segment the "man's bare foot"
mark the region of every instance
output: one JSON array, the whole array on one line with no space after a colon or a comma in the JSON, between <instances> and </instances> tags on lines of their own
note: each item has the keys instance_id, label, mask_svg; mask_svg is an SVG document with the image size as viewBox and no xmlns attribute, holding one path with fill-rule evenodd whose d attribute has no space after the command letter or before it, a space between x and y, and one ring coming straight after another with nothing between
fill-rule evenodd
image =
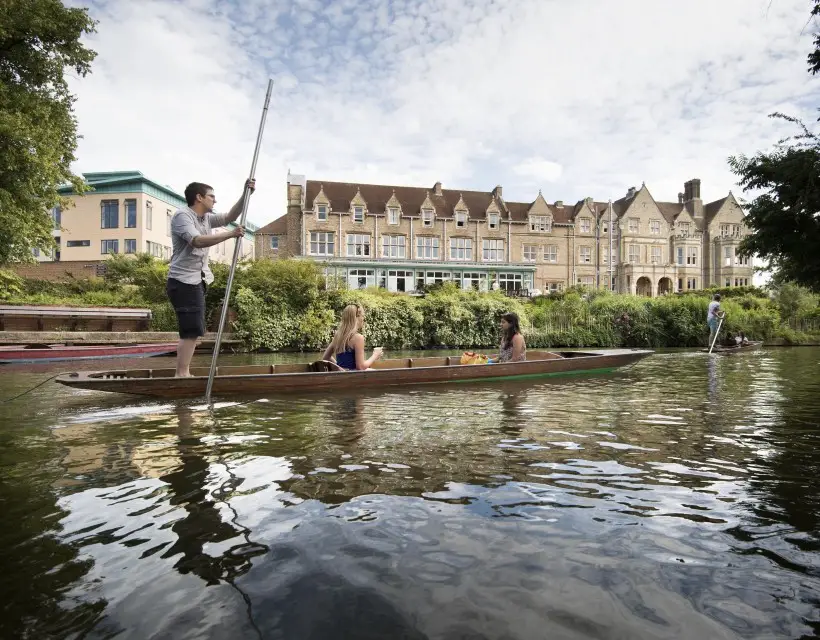
<instances>
[{"instance_id":1,"label":"man's bare foot","mask_svg":"<svg viewBox=\"0 0 820 640\"><path fill-rule=\"evenodd\" d=\"M189 372L181 374L178 371L175 375L175 377L180 378L193 377L191 373Z\"/></svg>"}]
</instances>

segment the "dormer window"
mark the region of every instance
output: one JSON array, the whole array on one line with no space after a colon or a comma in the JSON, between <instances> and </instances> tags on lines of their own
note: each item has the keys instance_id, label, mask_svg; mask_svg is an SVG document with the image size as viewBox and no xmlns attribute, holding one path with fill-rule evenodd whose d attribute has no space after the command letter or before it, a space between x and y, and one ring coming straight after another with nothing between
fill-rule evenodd
<instances>
[{"instance_id":1,"label":"dormer window","mask_svg":"<svg viewBox=\"0 0 820 640\"><path fill-rule=\"evenodd\" d=\"M681 234L686 235L690 234L690 223L688 222L681 222L680 225L680 230Z\"/></svg>"},{"instance_id":2,"label":"dormer window","mask_svg":"<svg viewBox=\"0 0 820 640\"><path fill-rule=\"evenodd\" d=\"M591 220L588 218L580 218L580 229L581 233L591 233Z\"/></svg>"},{"instance_id":3,"label":"dormer window","mask_svg":"<svg viewBox=\"0 0 820 640\"><path fill-rule=\"evenodd\" d=\"M353 222L364 222L364 207L353 207Z\"/></svg>"},{"instance_id":4,"label":"dormer window","mask_svg":"<svg viewBox=\"0 0 820 640\"><path fill-rule=\"evenodd\" d=\"M433 226L433 211L428 209L422 210L422 226L428 228Z\"/></svg>"},{"instance_id":5,"label":"dormer window","mask_svg":"<svg viewBox=\"0 0 820 640\"><path fill-rule=\"evenodd\" d=\"M490 213L488 216L488 225L489 229L498 229L499 225L499 215L496 213Z\"/></svg>"},{"instance_id":6,"label":"dormer window","mask_svg":"<svg viewBox=\"0 0 820 640\"><path fill-rule=\"evenodd\" d=\"M393 225L399 225L399 212L398 208L394 207L390 207L388 210L388 224Z\"/></svg>"},{"instance_id":7,"label":"dormer window","mask_svg":"<svg viewBox=\"0 0 820 640\"><path fill-rule=\"evenodd\" d=\"M467 213L463 211L459 211L455 213L456 227L460 228L464 228L466 226L467 218Z\"/></svg>"},{"instance_id":8,"label":"dormer window","mask_svg":"<svg viewBox=\"0 0 820 640\"><path fill-rule=\"evenodd\" d=\"M317 205L316 210L316 216L318 221L327 221L328 217L328 207L325 205Z\"/></svg>"},{"instance_id":9,"label":"dormer window","mask_svg":"<svg viewBox=\"0 0 820 640\"><path fill-rule=\"evenodd\" d=\"M547 216L534 216L530 218L530 232L544 232L548 233L551 232L551 218Z\"/></svg>"}]
</instances>

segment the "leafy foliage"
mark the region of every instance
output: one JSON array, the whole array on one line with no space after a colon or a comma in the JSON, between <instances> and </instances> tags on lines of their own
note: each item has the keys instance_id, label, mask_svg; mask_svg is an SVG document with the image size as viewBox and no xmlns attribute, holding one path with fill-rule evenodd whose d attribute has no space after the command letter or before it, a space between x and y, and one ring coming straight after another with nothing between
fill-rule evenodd
<instances>
[{"instance_id":1,"label":"leafy foliage","mask_svg":"<svg viewBox=\"0 0 820 640\"><path fill-rule=\"evenodd\" d=\"M58 193L58 186L70 182L77 193L82 193L87 189L82 180L70 170L77 144L77 125L73 110L74 97L70 94L64 75L67 67L79 76L86 76L96 54L79 42L82 35L93 32L96 24L84 9L66 7L58 0L28 0L22 3L2 0L0 4L0 229L0 264L16 261L32 261L32 248L49 250L53 247L52 226L49 210L55 206L68 206L68 201Z\"/></svg>"}]
</instances>

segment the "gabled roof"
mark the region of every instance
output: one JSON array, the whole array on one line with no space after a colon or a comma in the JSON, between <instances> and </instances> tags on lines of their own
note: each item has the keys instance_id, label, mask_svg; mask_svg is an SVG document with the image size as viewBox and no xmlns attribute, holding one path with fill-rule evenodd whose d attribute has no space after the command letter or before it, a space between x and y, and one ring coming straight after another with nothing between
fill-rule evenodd
<instances>
[{"instance_id":1,"label":"gabled roof","mask_svg":"<svg viewBox=\"0 0 820 640\"><path fill-rule=\"evenodd\" d=\"M732 196L730 194L723 198L714 202L708 204L704 206L704 216L707 222L711 222L711 220L717 213L720 209Z\"/></svg>"},{"instance_id":2,"label":"gabled roof","mask_svg":"<svg viewBox=\"0 0 820 640\"><path fill-rule=\"evenodd\" d=\"M256 231L257 234L276 235L282 235L287 233L287 215L283 215L264 226Z\"/></svg>"}]
</instances>

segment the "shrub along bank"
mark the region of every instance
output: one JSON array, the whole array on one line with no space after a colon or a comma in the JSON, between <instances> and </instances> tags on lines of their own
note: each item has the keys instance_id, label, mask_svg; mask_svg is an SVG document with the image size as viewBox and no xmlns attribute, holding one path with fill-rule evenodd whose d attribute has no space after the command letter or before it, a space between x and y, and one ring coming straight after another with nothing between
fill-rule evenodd
<instances>
[{"instance_id":1,"label":"shrub along bank","mask_svg":"<svg viewBox=\"0 0 820 640\"><path fill-rule=\"evenodd\" d=\"M354 302L366 307L367 316L365 331L368 344L393 349L413 349L433 347L490 348L497 346L499 317L509 310L519 314L529 348L576 347L704 347L708 336L705 320L708 304L715 291L723 293L722 307L727 313L725 332L745 332L751 339L776 340L795 344L820 338L819 297L793 285L783 285L772 295L752 287L698 292L650 299L579 289L526 301L506 297L502 292L483 293L463 291L450 284L430 288L422 298L390 293L380 289L354 290L326 288L319 264L297 260L259 260L243 264L235 276L231 305L237 316L232 329L250 350L320 350L329 342L343 307ZM148 306L153 312L152 330L174 331L177 323L165 293L167 263L142 254L135 259L115 255L108 263L105 277L57 283L23 279L0 269L0 301L17 304L57 304L110 306ZM226 265L212 264L215 278L206 295L207 313L211 326L216 324L228 274Z\"/></svg>"}]
</instances>

